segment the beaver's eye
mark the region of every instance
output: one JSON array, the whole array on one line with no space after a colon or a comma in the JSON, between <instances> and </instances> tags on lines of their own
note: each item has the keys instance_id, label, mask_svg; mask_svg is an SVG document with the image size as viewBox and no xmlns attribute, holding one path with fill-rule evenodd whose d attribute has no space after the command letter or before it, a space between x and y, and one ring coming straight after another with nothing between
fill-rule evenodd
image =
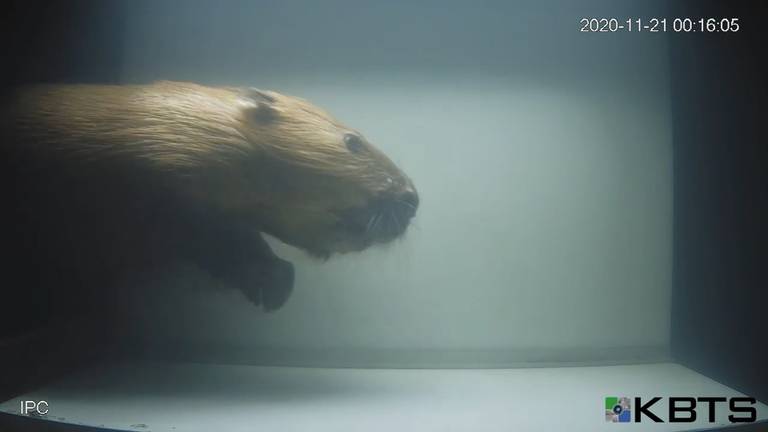
<instances>
[{"instance_id":1,"label":"beaver's eye","mask_svg":"<svg viewBox=\"0 0 768 432\"><path fill-rule=\"evenodd\" d=\"M346 134L344 137L344 141L347 147L351 152L356 153L360 152L364 147L363 141L358 135L354 134Z\"/></svg>"}]
</instances>

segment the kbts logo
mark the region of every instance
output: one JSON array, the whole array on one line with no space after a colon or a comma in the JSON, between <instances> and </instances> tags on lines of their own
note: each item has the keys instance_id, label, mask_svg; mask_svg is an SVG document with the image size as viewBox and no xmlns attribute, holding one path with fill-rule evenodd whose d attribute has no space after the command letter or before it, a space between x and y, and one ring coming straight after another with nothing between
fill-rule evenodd
<instances>
[{"instance_id":1,"label":"kbts logo","mask_svg":"<svg viewBox=\"0 0 768 432\"><path fill-rule=\"evenodd\" d=\"M671 423L688 423L695 422L700 415L706 416L706 420L710 423L716 422L716 407L718 403L727 404L730 413L727 417L731 423L751 423L756 421L757 414L755 406L757 399L748 397L668 397L668 412L662 413L652 411L654 404L660 401L663 397L654 397L646 401L639 397L632 398L626 397L605 397L605 417L607 422L614 422L627 423L634 422L638 423L649 420L659 423L666 422L660 416L666 415L667 421ZM636 408L633 415L632 405L633 401Z\"/></svg>"}]
</instances>

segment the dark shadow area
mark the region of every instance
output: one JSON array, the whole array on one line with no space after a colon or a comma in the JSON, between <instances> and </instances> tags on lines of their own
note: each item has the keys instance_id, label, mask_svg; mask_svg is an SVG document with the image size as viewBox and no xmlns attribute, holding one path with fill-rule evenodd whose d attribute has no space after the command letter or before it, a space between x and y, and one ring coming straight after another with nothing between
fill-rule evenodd
<instances>
[{"instance_id":1,"label":"dark shadow area","mask_svg":"<svg viewBox=\"0 0 768 432\"><path fill-rule=\"evenodd\" d=\"M47 248L44 240L26 229L23 213L14 212L17 198L23 197L26 185L13 184L12 161L2 160L4 185L12 182L5 196L6 207L0 218L5 233L2 244L3 293L0 303L0 369L16 371L11 374L4 374L0 391L0 400L32 389L53 378L97 357L105 332L106 322L77 295L80 287L70 270L62 266L55 250ZM121 19L109 2L86 0L74 2L19 1L13 0L0 5L0 37L3 41L4 61L0 73L0 96L5 97L10 90L20 85L35 83L93 82L113 83L118 81L121 57ZM30 252L34 247L48 252L35 254ZM35 245L30 243L29 238L35 238Z\"/></svg>"},{"instance_id":2,"label":"dark shadow area","mask_svg":"<svg viewBox=\"0 0 768 432\"><path fill-rule=\"evenodd\" d=\"M30 417L25 417L0 413L0 430L18 432L103 432L114 431L117 429L109 429L98 427L68 424L39 419Z\"/></svg>"},{"instance_id":3,"label":"dark shadow area","mask_svg":"<svg viewBox=\"0 0 768 432\"><path fill-rule=\"evenodd\" d=\"M5 65L0 70L0 84L4 89L21 84L46 82L63 83L114 83L118 80L121 66L123 23L118 10L109 2L90 0L55 2L12 0L3 3L0 21L0 34L3 38Z\"/></svg>"},{"instance_id":4,"label":"dark shadow area","mask_svg":"<svg viewBox=\"0 0 768 432\"><path fill-rule=\"evenodd\" d=\"M692 1L673 3L672 15L695 17L739 17L742 30L733 34L675 34L670 36L671 52L675 175L674 274L672 346L674 357L685 365L725 384L766 402L768 397L768 321L765 314L768 301L768 128L768 69L765 44L768 7L764 2L739 2Z\"/></svg>"}]
</instances>

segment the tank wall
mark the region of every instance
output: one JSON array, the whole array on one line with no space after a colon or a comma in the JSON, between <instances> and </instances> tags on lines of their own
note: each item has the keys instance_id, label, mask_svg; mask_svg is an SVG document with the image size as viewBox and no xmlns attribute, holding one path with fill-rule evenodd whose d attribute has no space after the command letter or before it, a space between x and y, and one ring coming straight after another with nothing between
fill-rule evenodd
<instances>
[{"instance_id":1,"label":"tank wall","mask_svg":"<svg viewBox=\"0 0 768 432\"><path fill-rule=\"evenodd\" d=\"M260 348L494 350L664 348L669 342L671 271L672 169L669 78L664 35L580 34L579 18L599 15L610 2L593 2L593 15L584 15L591 8L569 2L487 3L483 6L442 2L368 4L308 1L263 5L251 1L225 8L214 2L124 2L125 38L122 81L143 82L163 79L258 86L308 98L367 136L413 178L423 203L405 239L361 254L338 256L322 264L274 240L276 252L296 265L297 279L293 296L282 310L265 316L236 292L204 289L215 282L195 268L180 267L154 283L168 288L147 290L136 303L134 330L148 331L154 339L189 344ZM626 16L661 13L654 2L627 2Z\"/></svg>"}]
</instances>

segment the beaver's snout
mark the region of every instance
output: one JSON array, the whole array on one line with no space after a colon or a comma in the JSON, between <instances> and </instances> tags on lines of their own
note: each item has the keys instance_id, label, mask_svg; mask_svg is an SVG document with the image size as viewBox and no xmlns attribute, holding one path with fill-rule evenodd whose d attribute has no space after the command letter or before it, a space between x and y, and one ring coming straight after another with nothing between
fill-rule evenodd
<instances>
[{"instance_id":1,"label":"beaver's snout","mask_svg":"<svg viewBox=\"0 0 768 432\"><path fill-rule=\"evenodd\" d=\"M412 188L407 188L402 192L394 196L391 203L394 207L393 211L400 213L400 217L406 220L411 219L415 214L419 204L419 198L417 192Z\"/></svg>"},{"instance_id":2,"label":"beaver's snout","mask_svg":"<svg viewBox=\"0 0 768 432\"><path fill-rule=\"evenodd\" d=\"M419 198L417 193L411 185L397 192L389 191L372 200L365 206L346 210L340 213L340 224L345 230L356 233L366 239L366 243L375 242L385 242L393 239L403 234L407 228L411 220L415 215L419 205Z\"/></svg>"},{"instance_id":3,"label":"beaver's snout","mask_svg":"<svg viewBox=\"0 0 768 432\"><path fill-rule=\"evenodd\" d=\"M411 219L415 216L419 203L419 197L414 187L410 185L406 185L403 189L396 191L389 191L369 204L369 211L373 218L370 222L373 226L368 226L366 231L374 238L386 241L399 236L404 233Z\"/></svg>"}]
</instances>

